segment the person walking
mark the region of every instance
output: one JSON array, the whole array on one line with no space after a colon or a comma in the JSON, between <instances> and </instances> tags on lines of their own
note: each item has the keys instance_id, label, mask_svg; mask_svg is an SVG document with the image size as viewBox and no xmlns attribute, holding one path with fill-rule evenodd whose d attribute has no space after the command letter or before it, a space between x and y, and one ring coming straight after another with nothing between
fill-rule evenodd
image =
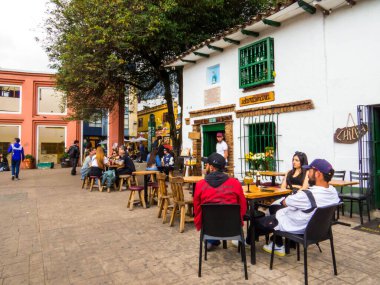
<instances>
[{"instance_id":1,"label":"person walking","mask_svg":"<svg viewBox=\"0 0 380 285\"><path fill-rule=\"evenodd\" d=\"M73 145L71 146L70 147L68 152L71 162L72 166L71 175L76 175L76 169L80 155L79 142L78 140L75 140Z\"/></svg>"},{"instance_id":2,"label":"person walking","mask_svg":"<svg viewBox=\"0 0 380 285\"><path fill-rule=\"evenodd\" d=\"M20 167L21 161L25 159L24 150L20 143L20 139L16 137L14 143L10 145L8 149L8 153L12 153L12 160L11 165L12 175L11 179L14 180L15 178L20 181L19 177Z\"/></svg>"}]
</instances>

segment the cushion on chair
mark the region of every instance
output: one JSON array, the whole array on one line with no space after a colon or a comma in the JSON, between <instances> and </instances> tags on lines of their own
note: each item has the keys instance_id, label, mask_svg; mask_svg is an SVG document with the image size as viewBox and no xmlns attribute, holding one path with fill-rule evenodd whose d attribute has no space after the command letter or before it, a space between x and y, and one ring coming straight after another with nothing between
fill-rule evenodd
<instances>
[{"instance_id":1,"label":"cushion on chair","mask_svg":"<svg viewBox=\"0 0 380 285\"><path fill-rule=\"evenodd\" d=\"M101 177L102 176L97 177L99 176L90 176L91 179L100 179Z\"/></svg>"},{"instance_id":2,"label":"cushion on chair","mask_svg":"<svg viewBox=\"0 0 380 285\"><path fill-rule=\"evenodd\" d=\"M127 189L133 191L140 191L144 190L144 187L142 186L131 186Z\"/></svg>"},{"instance_id":3,"label":"cushion on chair","mask_svg":"<svg viewBox=\"0 0 380 285\"><path fill-rule=\"evenodd\" d=\"M149 187L158 188L159 186L157 182L149 182L148 185Z\"/></svg>"}]
</instances>

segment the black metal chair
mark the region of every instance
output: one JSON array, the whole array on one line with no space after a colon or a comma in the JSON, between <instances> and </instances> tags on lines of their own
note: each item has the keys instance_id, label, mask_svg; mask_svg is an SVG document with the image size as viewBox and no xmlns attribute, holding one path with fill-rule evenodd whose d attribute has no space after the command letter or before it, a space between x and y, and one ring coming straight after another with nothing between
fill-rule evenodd
<instances>
[{"instance_id":1,"label":"black metal chair","mask_svg":"<svg viewBox=\"0 0 380 285\"><path fill-rule=\"evenodd\" d=\"M323 207L317 208L315 212L309 222L305 230L304 234L295 234L287 232L279 231L274 231L273 240L276 240L276 236L280 236L293 241L297 243L297 260L300 261L300 256L299 245L302 244L304 248L304 270L305 284L308 284L307 257L307 249L309 245L316 244L325 240L330 240L331 251L333 263L334 270L334 274L337 275L336 261L335 257L333 241L333 236L331 226L333 217L338 205L331 205L333 206ZM270 270L272 270L273 266L274 250L275 244L273 241L270 263Z\"/></svg>"},{"instance_id":2,"label":"black metal chair","mask_svg":"<svg viewBox=\"0 0 380 285\"><path fill-rule=\"evenodd\" d=\"M240 213L240 205L236 204L202 204L202 226L200 234L199 264L198 276L201 277L202 257L202 244L204 244L205 256L205 260L207 260L207 240L238 240L242 245L241 256L244 266L245 279L248 280L245 246L245 242Z\"/></svg>"},{"instance_id":3,"label":"black metal chair","mask_svg":"<svg viewBox=\"0 0 380 285\"><path fill-rule=\"evenodd\" d=\"M369 208L371 194L372 192L372 188L370 182L370 177L369 173L363 173L350 171L350 181L359 181L359 191L354 193L355 186L350 186L350 193L343 193L339 194L339 196L343 202L350 201L350 218L352 218L353 201L358 202L359 207L359 211L361 224L363 224L363 203L365 202L367 207L368 221L370 221L370 206Z\"/></svg>"},{"instance_id":4,"label":"black metal chair","mask_svg":"<svg viewBox=\"0 0 380 285\"><path fill-rule=\"evenodd\" d=\"M344 181L345 179L346 172L345 170L343 171L338 171L338 170L334 172L333 179L340 180ZM341 207L342 209L342 215L344 215L344 205L343 202ZM337 220L339 220L339 206L337 209ZM340 192L342 195L343 191L343 187L340 187Z\"/></svg>"}]
</instances>

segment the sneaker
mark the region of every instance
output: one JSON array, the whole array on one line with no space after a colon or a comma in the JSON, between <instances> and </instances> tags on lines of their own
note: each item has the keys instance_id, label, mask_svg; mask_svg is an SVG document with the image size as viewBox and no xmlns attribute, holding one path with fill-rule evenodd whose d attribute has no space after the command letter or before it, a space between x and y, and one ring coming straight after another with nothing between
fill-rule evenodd
<instances>
[{"instance_id":1,"label":"sneaker","mask_svg":"<svg viewBox=\"0 0 380 285\"><path fill-rule=\"evenodd\" d=\"M239 241L237 240L232 240L231 242L234 247L238 247L239 243ZM250 245L246 243L245 242L245 247L250 247Z\"/></svg>"},{"instance_id":2,"label":"sneaker","mask_svg":"<svg viewBox=\"0 0 380 285\"><path fill-rule=\"evenodd\" d=\"M275 247L274 254L278 256L282 256L281 257L285 256L285 247L283 246L279 246L275 245ZM273 242L271 242L267 245L264 245L263 248L263 250L269 253L272 253L272 248Z\"/></svg>"},{"instance_id":3,"label":"sneaker","mask_svg":"<svg viewBox=\"0 0 380 285\"><path fill-rule=\"evenodd\" d=\"M220 241L219 243L217 242L213 243L209 242L207 242L207 251L209 251L213 250L219 246L220 245Z\"/></svg>"},{"instance_id":4,"label":"sneaker","mask_svg":"<svg viewBox=\"0 0 380 285\"><path fill-rule=\"evenodd\" d=\"M13 181L15 178L15 176L13 174L11 178Z\"/></svg>"}]
</instances>

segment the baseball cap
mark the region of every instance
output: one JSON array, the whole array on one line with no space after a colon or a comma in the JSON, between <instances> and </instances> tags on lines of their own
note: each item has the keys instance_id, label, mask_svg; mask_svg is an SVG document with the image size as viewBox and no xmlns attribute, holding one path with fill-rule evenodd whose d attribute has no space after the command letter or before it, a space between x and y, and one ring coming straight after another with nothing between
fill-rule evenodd
<instances>
[{"instance_id":1,"label":"baseball cap","mask_svg":"<svg viewBox=\"0 0 380 285\"><path fill-rule=\"evenodd\" d=\"M201 160L203 163L208 164L209 162L208 161L208 157L202 157Z\"/></svg>"},{"instance_id":2,"label":"baseball cap","mask_svg":"<svg viewBox=\"0 0 380 285\"><path fill-rule=\"evenodd\" d=\"M219 137L223 137L223 133L219 132L218 132L216 136Z\"/></svg>"},{"instance_id":3,"label":"baseball cap","mask_svg":"<svg viewBox=\"0 0 380 285\"><path fill-rule=\"evenodd\" d=\"M224 168L226 164L225 158L221 155L217 153L213 152L215 153L210 154L207 159L208 163L213 166L220 170L224 169Z\"/></svg>"},{"instance_id":4,"label":"baseball cap","mask_svg":"<svg viewBox=\"0 0 380 285\"><path fill-rule=\"evenodd\" d=\"M321 172L329 175L333 169L332 165L327 161L324 159L314 159L311 164L307 165L303 165L302 168L307 169L316 169Z\"/></svg>"}]
</instances>

